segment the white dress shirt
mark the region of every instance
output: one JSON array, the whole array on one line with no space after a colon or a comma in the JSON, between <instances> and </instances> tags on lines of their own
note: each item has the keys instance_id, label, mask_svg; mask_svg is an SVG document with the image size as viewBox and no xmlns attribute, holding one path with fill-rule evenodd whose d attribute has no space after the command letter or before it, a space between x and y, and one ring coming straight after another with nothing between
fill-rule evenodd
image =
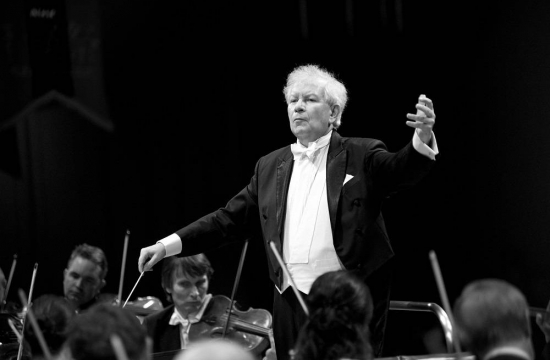
<instances>
[{"instance_id":1,"label":"white dress shirt","mask_svg":"<svg viewBox=\"0 0 550 360\"><path fill-rule=\"evenodd\" d=\"M284 226L283 259L296 286L301 292L308 294L314 280L324 273L343 268L334 249L326 189L326 164L330 140L332 131L326 134L316 141L308 144L308 148L315 148L308 154L294 155L294 164L288 192L285 222ZM289 280L284 272L281 293L289 287ZM297 141L292 147L293 152L306 150L304 146Z\"/></svg>"}]
</instances>

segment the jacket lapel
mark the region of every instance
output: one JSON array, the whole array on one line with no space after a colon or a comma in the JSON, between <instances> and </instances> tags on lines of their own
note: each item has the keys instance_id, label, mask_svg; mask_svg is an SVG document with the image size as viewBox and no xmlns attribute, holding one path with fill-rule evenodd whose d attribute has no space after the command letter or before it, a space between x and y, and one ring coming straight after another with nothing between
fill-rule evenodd
<instances>
[{"instance_id":1,"label":"jacket lapel","mask_svg":"<svg viewBox=\"0 0 550 360\"><path fill-rule=\"evenodd\" d=\"M153 340L155 342L154 346L157 352L169 351L181 349L181 343L180 326L169 325L169 321L174 311L174 305L169 306L171 307L166 308L165 312L162 317L157 320L158 327L155 331L155 336ZM160 330L164 328L164 331Z\"/></svg>"},{"instance_id":2,"label":"jacket lapel","mask_svg":"<svg viewBox=\"0 0 550 360\"><path fill-rule=\"evenodd\" d=\"M292 171L293 161L292 154L289 146L288 149L281 157L277 159L277 168L276 191L276 210L277 226L279 237L279 242L282 238L283 228L285 218L287 198L289 183ZM281 245L280 241L278 245Z\"/></svg>"},{"instance_id":3,"label":"jacket lapel","mask_svg":"<svg viewBox=\"0 0 550 360\"><path fill-rule=\"evenodd\" d=\"M333 232L336 227L336 214L337 212L339 199L346 173L347 152L344 149L342 145L342 137L335 131L333 131L331 138L327 162L326 182L327 186L327 195L331 225Z\"/></svg>"}]
</instances>

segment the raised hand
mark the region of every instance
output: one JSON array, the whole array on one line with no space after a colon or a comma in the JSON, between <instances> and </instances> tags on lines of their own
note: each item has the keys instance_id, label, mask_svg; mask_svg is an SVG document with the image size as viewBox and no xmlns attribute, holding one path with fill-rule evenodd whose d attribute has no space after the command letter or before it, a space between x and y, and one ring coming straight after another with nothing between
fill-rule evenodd
<instances>
[{"instance_id":1,"label":"raised hand","mask_svg":"<svg viewBox=\"0 0 550 360\"><path fill-rule=\"evenodd\" d=\"M145 248L141 248L140 255L138 262L138 269L140 273L150 270L156 263L163 259L166 255L166 251L165 246L161 243L156 243L156 244Z\"/></svg>"},{"instance_id":2,"label":"raised hand","mask_svg":"<svg viewBox=\"0 0 550 360\"><path fill-rule=\"evenodd\" d=\"M416 129L417 134L423 143L429 144L432 134L433 127L435 123L435 114L432 100L428 98L424 95L420 95L418 101L416 105L417 113L415 114L407 113L407 117L410 121L405 122L407 125Z\"/></svg>"}]
</instances>

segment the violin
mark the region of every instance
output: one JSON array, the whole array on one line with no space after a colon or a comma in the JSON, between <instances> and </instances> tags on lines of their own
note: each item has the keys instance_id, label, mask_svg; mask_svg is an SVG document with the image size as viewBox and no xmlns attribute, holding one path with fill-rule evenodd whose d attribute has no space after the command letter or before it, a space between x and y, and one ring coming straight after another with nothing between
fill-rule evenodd
<instances>
[{"instance_id":1,"label":"violin","mask_svg":"<svg viewBox=\"0 0 550 360\"><path fill-rule=\"evenodd\" d=\"M162 302L158 298L151 296L144 297L139 297L134 301L128 301L124 309L130 310L139 318L140 316L143 317L154 313L163 309Z\"/></svg>"},{"instance_id":2,"label":"violin","mask_svg":"<svg viewBox=\"0 0 550 360\"><path fill-rule=\"evenodd\" d=\"M164 307L161 301L157 297L149 296L144 297L139 297L133 301L128 301L123 308L130 311L142 322L144 317L148 315L152 314L163 309ZM114 306L120 306L120 303L116 294L100 294L97 301L101 303L105 303L110 304Z\"/></svg>"},{"instance_id":3,"label":"violin","mask_svg":"<svg viewBox=\"0 0 550 360\"><path fill-rule=\"evenodd\" d=\"M190 327L189 334L189 338L190 342L207 338L221 338L229 315L229 325L225 336L228 340L236 342L258 356L259 356L270 346L274 348L273 334L272 329L272 317L269 311L262 309L255 309L251 308L246 311L242 311L233 306L230 315L228 310L231 300L227 297L223 295L216 295L211 298L206 311L199 322Z\"/></svg>"}]
</instances>

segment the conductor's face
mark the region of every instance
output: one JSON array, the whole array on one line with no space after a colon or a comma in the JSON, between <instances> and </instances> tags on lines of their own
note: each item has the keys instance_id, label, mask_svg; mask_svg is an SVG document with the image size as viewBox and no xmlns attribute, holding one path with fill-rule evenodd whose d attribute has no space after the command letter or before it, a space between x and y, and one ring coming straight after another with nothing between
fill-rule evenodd
<instances>
[{"instance_id":1,"label":"conductor's face","mask_svg":"<svg viewBox=\"0 0 550 360\"><path fill-rule=\"evenodd\" d=\"M187 274L177 274L173 279L171 287L165 290L171 295L174 304L182 316L187 317L189 313L192 313L198 311L204 299L209 287L209 283L207 275L198 276L194 277Z\"/></svg>"},{"instance_id":2,"label":"conductor's face","mask_svg":"<svg viewBox=\"0 0 550 360\"><path fill-rule=\"evenodd\" d=\"M290 92L287 100L288 106L288 115L291 129L302 145L307 146L309 142L312 142L324 135L330 130L335 119L332 115L331 106L325 101L324 91L319 80L311 80L294 85Z\"/></svg>"}]
</instances>

